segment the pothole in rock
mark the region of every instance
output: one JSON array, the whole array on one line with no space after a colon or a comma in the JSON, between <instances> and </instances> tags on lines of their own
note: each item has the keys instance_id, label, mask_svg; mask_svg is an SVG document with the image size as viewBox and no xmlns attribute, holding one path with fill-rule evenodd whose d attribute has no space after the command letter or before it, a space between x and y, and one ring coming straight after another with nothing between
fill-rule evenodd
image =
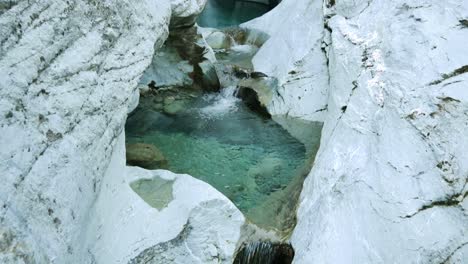
<instances>
[{"instance_id":1,"label":"pothole in rock","mask_svg":"<svg viewBox=\"0 0 468 264\"><path fill-rule=\"evenodd\" d=\"M138 194L146 203L156 209L160 210L164 208L173 200L172 189L174 181L169 180L165 180L158 177L156 177L149 179L140 179L130 183L130 186L134 192Z\"/></svg>"}]
</instances>

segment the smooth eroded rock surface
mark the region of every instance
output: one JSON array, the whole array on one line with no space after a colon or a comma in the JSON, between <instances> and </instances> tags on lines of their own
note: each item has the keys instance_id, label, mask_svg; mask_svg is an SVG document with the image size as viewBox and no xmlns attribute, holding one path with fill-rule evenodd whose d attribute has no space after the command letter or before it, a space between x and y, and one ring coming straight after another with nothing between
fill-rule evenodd
<instances>
[{"instance_id":1,"label":"smooth eroded rock surface","mask_svg":"<svg viewBox=\"0 0 468 264\"><path fill-rule=\"evenodd\" d=\"M322 10L322 1L316 0L306 0L290 1L284 0L270 12L258 18L241 25L243 27L253 30L259 30L269 35L269 39L265 42L253 59L254 70L275 78L278 82L270 88L278 95L271 98L267 106L269 111L272 115L288 115L292 117L315 121L323 121L327 112L327 98L328 74L326 57L322 51L322 39L324 35L324 16Z\"/></svg>"},{"instance_id":2,"label":"smooth eroded rock surface","mask_svg":"<svg viewBox=\"0 0 468 264\"><path fill-rule=\"evenodd\" d=\"M468 3L461 1L350 1L285 0L273 11L242 26L263 30L271 36L254 58L255 69L279 80L279 87L267 108L274 114L283 112L303 118L325 120L321 145L314 167L305 182L298 214L298 224L291 239L296 252L295 263L462 263L468 262L468 218L467 214L468 168L465 161L468 157L467 144L468 93L466 89L468 57L463 45L468 39L468 32L464 21L468 15Z\"/></svg>"},{"instance_id":3,"label":"smooth eroded rock surface","mask_svg":"<svg viewBox=\"0 0 468 264\"><path fill-rule=\"evenodd\" d=\"M205 256L214 259L211 253L226 259L232 258L239 226L243 223L243 217L228 200L208 186L187 176L172 176L173 199L167 199L161 208L167 213L160 213L132 190L130 183L145 176L149 180L157 175L139 168L125 168L125 143L123 129L127 115L138 103L137 84L143 72L151 62L155 50L166 40L171 13L190 16L199 13L203 1L196 1L197 8L185 1L176 1L172 4L168 1L137 0L86 1L82 0L62 1L1 1L0 6L0 74L0 167L3 182L0 188L0 263L110 263L127 262L147 248L172 239L179 234L191 214L197 214L195 208L225 208L226 214L217 214L223 224L228 222L227 214L240 224L226 226L210 223L214 245L219 246L218 250L192 249L196 257L187 256L185 264ZM198 231L201 224L194 224L192 239L201 239L205 234ZM218 204L203 206L213 200ZM221 232L232 232L222 237Z\"/></svg>"},{"instance_id":4,"label":"smooth eroded rock surface","mask_svg":"<svg viewBox=\"0 0 468 264\"><path fill-rule=\"evenodd\" d=\"M468 246L467 184L468 174L467 158L468 110L466 83L468 76L462 69L468 62L468 55L464 50L468 32L459 22L468 16L468 3L463 1L351 1L341 0L325 9L327 29L323 41L328 60L329 86L327 103L328 112L322 134L321 146L312 171L305 182L298 214L298 224L291 240L296 251L295 263L464 263L468 261L466 250Z\"/></svg>"},{"instance_id":5,"label":"smooth eroded rock surface","mask_svg":"<svg viewBox=\"0 0 468 264\"><path fill-rule=\"evenodd\" d=\"M167 26L170 15L170 4L164 1L75 1L19 1L3 12L0 18L0 141L0 167L3 183L0 188L0 232L13 235L5 250L0 250L0 263L73 263L85 253L87 262L93 257L83 251L83 235L88 220L88 214L97 196L115 146L116 138L121 134L132 94L143 71L149 64L154 51L154 45L159 46L168 34Z\"/></svg>"}]
</instances>

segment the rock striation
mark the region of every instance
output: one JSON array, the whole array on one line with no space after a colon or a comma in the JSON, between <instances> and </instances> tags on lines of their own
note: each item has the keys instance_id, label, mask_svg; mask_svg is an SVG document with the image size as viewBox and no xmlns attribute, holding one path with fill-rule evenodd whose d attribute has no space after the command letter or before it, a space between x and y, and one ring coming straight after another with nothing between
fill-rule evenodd
<instances>
[{"instance_id":1,"label":"rock striation","mask_svg":"<svg viewBox=\"0 0 468 264\"><path fill-rule=\"evenodd\" d=\"M273 11L242 26L255 31L263 31L270 37L252 60L259 84L276 84L264 103L272 116L285 115L324 123L320 148L313 168L304 184L297 216L298 222L291 239L295 254L294 263L466 263L468 259L468 145L468 55L465 51L468 38L468 5L467 1L349 0L283 0ZM86 1L0 0L0 170L3 182L0 186L0 263L231 263L245 227L245 218L226 198L209 186L188 176L125 166L125 142L123 130L126 117L138 104L138 81L152 60L155 48L159 48L168 36L169 27L177 29L191 27L206 2L201 0L128 0ZM161 192L161 199L146 195L135 182L153 180ZM223 36L213 36L209 43L224 45Z\"/></svg>"},{"instance_id":2,"label":"rock striation","mask_svg":"<svg viewBox=\"0 0 468 264\"><path fill-rule=\"evenodd\" d=\"M122 132L130 97L142 72L150 62L155 46L160 45L168 33L167 26L171 12L169 3L163 2L156 4L151 1L19 1L0 16L0 30L1 44L0 51L1 135L2 147L0 154L3 184L0 188L1 206L1 233L14 235L9 247L1 251L0 262L73 263L73 259L81 253L82 234L88 219L88 214L97 196L115 146L115 140Z\"/></svg>"},{"instance_id":3,"label":"rock striation","mask_svg":"<svg viewBox=\"0 0 468 264\"><path fill-rule=\"evenodd\" d=\"M276 113L286 112L293 115L325 121L320 148L313 168L304 185L298 215L298 224L292 237L292 243L296 252L294 263L464 263L468 261L468 168L465 161L468 157L467 145L468 129L468 93L466 89L468 56L464 49L468 34L464 21L468 15L468 3L461 1L347 1L292 1L284 0L273 12L244 25L267 31L271 36L254 60L255 70L263 71L283 83L290 83L287 72L313 76L315 72L327 73L325 82L314 82L309 78L303 87L292 84L288 90L279 88L269 107ZM299 104L290 94L312 99L306 101L312 105L320 98L325 111L321 117L312 115L311 108ZM286 58L274 56L272 52L287 54ZM312 56L306 55L310 47L317 52ZM303 65L316 65L307 70ZM293 28L302 28L299 35ZM327 59L322 63L323 53ZM287 16L292 13L301 15ZM283 102L279 108L277 102Z\"/></svg>"},{"instance_id":4,"label":"rock striation","mask_svg":"<svg viewBox=\"0 0 468 264\"><path fill-rule=\"evenodd\" d=\"M209 249L194 246L190 248L192 254L186 254L183 263L195 263L210 258L228 261L233 256L236 239L243 217L227 199L207 185L186 176L170 176L174 181L174 199L161 211L146 204L130 186L131 180L143 177L158 177L152 172L125 167L125 144L123 131L126 115L136 107L138 100L137 84L143 72L151 62L155 48L159 48L167 37L171 17L190 16L200 12L205 1L174 1L128 0L88 1L80 0L60 1L0 1L0 144L0 167L3 182L0 188L0 263L113 263L132 260L147 248L176 239L190 220L191 232L188 237L194 241L204 238ZM201 221L205 214L199 212L210 212L222 208L226 214L217 214L217 221L224 223L239 222L222 228L229 237L228 243L218 230L221 225ZM200 232L203 223L211 226L210 238ZM185 247L177 249L177 253L165 252L166 256L190 250ZM185 208L185 213L170 209L178 205ZM186 191L187 186L199 188L197 193ZM166 225L157 224L164 218Z\"/></svg>"}]
</instances>

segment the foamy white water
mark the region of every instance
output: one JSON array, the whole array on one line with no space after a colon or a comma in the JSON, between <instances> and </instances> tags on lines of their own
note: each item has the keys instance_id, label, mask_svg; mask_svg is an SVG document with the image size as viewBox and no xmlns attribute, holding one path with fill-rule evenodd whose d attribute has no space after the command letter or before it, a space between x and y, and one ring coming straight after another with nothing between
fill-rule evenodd
<instances>
[{"instance_id":1,"label":"foamy white water","mask_svg":"<svg viewBox=\"0 0 468 264\"><path fill-rule=\"evenodd\" d=\"M252 45L245 44L243 45L234 45L230 48L231 50L232 51L242 53L250 53L255 52L258 48Z\"/></svg>"},{"instance_id":2,"label":"foamy white water","mask_svg":"<svg viewBox=\"0 0 468 264\"><path fill-rule=\"evenodd\" d=\"M237 111L240 99L236 97L237 87L233 86L224 88L218 93L207 94L203 96L203 99L208 102L212 103L200 109L199 112L202 117L210 119L213 118L218 118L223 116L226 114L231 113Z\"/></svg>"}]
</instances>

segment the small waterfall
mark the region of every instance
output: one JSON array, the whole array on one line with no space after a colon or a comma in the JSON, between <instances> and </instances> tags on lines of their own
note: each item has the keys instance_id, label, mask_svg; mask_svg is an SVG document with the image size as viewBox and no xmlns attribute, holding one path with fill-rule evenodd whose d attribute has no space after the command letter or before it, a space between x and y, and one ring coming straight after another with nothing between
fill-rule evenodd
<instances>
[{"instance_id":1,"label":"small waterfall","mask_svg":"<svg viewBox=\"0 0 468 264\"><path fill-rule=\"evenodd\" d=\"M231 48L232 51L243 54L254 54L259 49L254 46L249 44L240 44L235 42L237 41L233 40L234 43L233 44Z\"/></svg>"},{"instance_id":2,"label":"small waterfall","mask_svg":"<svg viewBox=\"0 0 468 264\"><path fill-rule=\"evenodd\" d=\"M241 100L236 97L238 89L235 85L221 89L220 93L213 93L207 94L203 96L204 101L209 102L209 105L206 106L199 110L200 115L205 118L209 119L221 117L226 114L235 112L238 108L238 104Z\"/></svg>"},{"instance_id":3,"label":"small waterfall","mask_svg":"<svg viewBox=\"0 0 468 264\"><path fill-rule=\"evenodd\" d=\"M252 242L245 245L241 249L236 256L234 263L235 264L291 264L294 257L294 250L290 244L276 243L262 241Z\"/></svg>"}]
</instances>

